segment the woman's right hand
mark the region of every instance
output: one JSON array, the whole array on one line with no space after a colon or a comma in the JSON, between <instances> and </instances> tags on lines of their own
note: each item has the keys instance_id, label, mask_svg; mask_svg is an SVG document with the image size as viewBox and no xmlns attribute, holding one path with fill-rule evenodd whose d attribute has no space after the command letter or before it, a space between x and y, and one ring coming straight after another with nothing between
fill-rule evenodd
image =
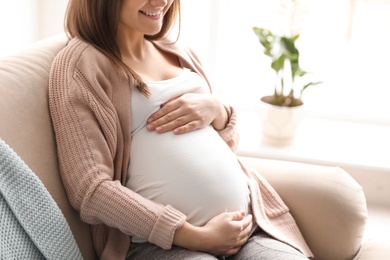
<instances>
[{"instance_id":1,"label":"woman's right hand","mask_svg":"<svg viewBox=\"0 0 390 260\"><path fill-rule=\"evenodd\" d=\"M218 256L227 256L236 254L249 238L252 227L252 215L238 211L236 212L225 212L218 215L213 218L202 227L197 227L193 226L187 222L180 228L176 232L174 238L174 244L180 246L196 251L206 252Z\"/></svg>"}]
</instances>

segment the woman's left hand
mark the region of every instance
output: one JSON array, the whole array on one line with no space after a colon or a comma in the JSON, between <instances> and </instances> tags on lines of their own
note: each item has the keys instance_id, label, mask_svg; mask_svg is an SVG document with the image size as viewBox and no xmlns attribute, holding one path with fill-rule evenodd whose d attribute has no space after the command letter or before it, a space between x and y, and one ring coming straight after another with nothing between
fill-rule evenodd
<instances>
[{"instance_id":1,"label":"woman's left hand","mask_svg":"<svg viewBox=\"0 0 390 260\"><path fill-rule=\"evenodd\" d=\"M147 127L148 131L155 131L158 133L162 133L172 131L176 134L181 134L198 129L210 124L217 130L222 130L228 122L228 116L225 108L221 101L211 94L200 94L188 93L171 100L161 106L159 110L149 117Z\"/></svg>"}]
</instances>

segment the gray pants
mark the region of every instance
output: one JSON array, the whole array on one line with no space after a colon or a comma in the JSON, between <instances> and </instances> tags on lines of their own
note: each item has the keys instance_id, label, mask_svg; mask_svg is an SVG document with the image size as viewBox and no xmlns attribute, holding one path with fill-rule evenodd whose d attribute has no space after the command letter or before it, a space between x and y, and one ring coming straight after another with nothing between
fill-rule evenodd
<instances>
[{"instance_id":1,"label":"gray pants","mask_svg":"<svg viewBox=\"0 0 390 260\"><path fill-rule=\"evenodd\" d=\"M130 260L180 260L184 259L189 260L215 260L219 259L234 260L292 260L301 260L308 259L300 252L288 245L272 238L263 232L260 231L251 236L246 243L236 255L224 258L222 257L217 257L206 253L193 251L182 248L181 247L173 246L171 250L164 250L154 244L148 243L141 243L137 244L133 243L127 259Z\"/></svg>"}]
</instances>

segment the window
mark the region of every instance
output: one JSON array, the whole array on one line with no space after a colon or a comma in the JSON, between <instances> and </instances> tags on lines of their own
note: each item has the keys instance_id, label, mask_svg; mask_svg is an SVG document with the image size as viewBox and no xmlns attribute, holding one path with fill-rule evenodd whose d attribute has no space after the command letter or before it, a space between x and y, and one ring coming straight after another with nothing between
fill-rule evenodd
<instances>
[{"instance_id":1,"label":"window","mask_svg":"<svg viewBox=\"0 0 390 260\"><path fill-rule=\"evenodd\" d=\"M301 29L301 36L298 42L302 58L301 63L307 71L313 72L311 76L317 80L324 81L322 85L310 87L304 94L304 100L311 112L316 115L345 118L362 121L381 123L390 125L390 79L387 75L390 61L390 35L388 31L390 24L390 0L306 0L308 11ZM190 44L201 57L216 91L237 107L249 104L255 104L261 96L272 92L273 80L273 72L269 67L269 60L262 53L262 49L251 28L256 26L273 28L277 16L279 0L242 0L238 1L228 0L182 0L182 26L181 39ZM2 38L0 45L0 56L7 55L37 40L63 31L63 20L68 0L15 0L0 2L0 31Z\"/></svg>"},{"instance_id":2,"label":"window","mask_svg":"<svg viewBox=\"0 0 390 260\"><path fill-rule=\"evenodd\" d=\"M301 62L305 70L313 72L310 76L325 83L308 88L304 95L304 100L311 112L316 115L335 117L370 122L390 124L390 80L387 74L390 58L390 35L388 31L390 24L390 0L312 0L307 2L308 12L301 29L301 36L298 42L301 54ZM251 26L270 27L274 25L278 10L278 1L256 0L215 0L211 1L183 0L183 36L199 51L211 75L211 79L218 92L236 106L258 102L260 96L271 93L273 84L273 73L269 67L269 60L262 53L262 49L252 31Z\"/></svg>"}]
</instances>

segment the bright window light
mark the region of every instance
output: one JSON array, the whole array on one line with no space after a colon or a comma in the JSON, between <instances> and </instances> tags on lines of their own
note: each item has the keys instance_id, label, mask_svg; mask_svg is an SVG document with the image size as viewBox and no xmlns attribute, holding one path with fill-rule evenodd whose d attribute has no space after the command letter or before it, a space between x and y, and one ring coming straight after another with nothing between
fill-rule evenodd
<instances>
[{"instance_id":1,"label":"bright window light","mask_svg":"<svg viewBox=\"0 0 390 260\"><path fill-rule=\"evenodd\" d=\"M316 115L370 122L390 124L390 80L388 74L390 55L390 35L387 30L390 26L390 0L306 0L308 12L301 26L301 36L297 43L301 53L301 62L303 69L312 72L311 76L315 81L322 80L324 84L310 87L304 94L304 101L311 113ZM182 0L182 25L181 40L190 45L200 56L216 91L231 103L237 107L255 104L261 96L273 93L274 75L269 66L269 60L262 52L262 48L252 30L253 26L275 29L278 17L278 5L280 0L242 0L238 1L228 0ZM0 56L8 55L24 47L32 42L48 36L63 32L63 19L68 0L14 0L12 1L0 1L0 32L2 36L0 43Z\"/></svg>"},{"instance_id":2,"label":"bright window light","mask_svg":"<svg viewBox=\"0 0 390 260\"><path fill-rule=\"evenodd\" d=\"M388 74L390 55L390 35L388 31L390 24L390 0L311 0L306 2L308 11L301 28L301 36L298 41L303 69L312 72L311 76L315 81L320 80L324 84L308 88L303 97L306 105L312 114L316 115L369 122L390 124L390 80ZM182 34L194 47L205 46L205 41L209 41L209 51L199 48L209 70L215 88L227 99L237 107L258 102L260 96L272 93L274 81L273 72L269 67L269 59L262 54L262 48L251 28L255 26L274 29L278 15L278 1L258 0L215 0L211 1L183 0L183 16L193 24L183 26L183 30L189 30ZM200 6L203 8L203 12L191 11Z\"/></svg>"}]
</instances>

